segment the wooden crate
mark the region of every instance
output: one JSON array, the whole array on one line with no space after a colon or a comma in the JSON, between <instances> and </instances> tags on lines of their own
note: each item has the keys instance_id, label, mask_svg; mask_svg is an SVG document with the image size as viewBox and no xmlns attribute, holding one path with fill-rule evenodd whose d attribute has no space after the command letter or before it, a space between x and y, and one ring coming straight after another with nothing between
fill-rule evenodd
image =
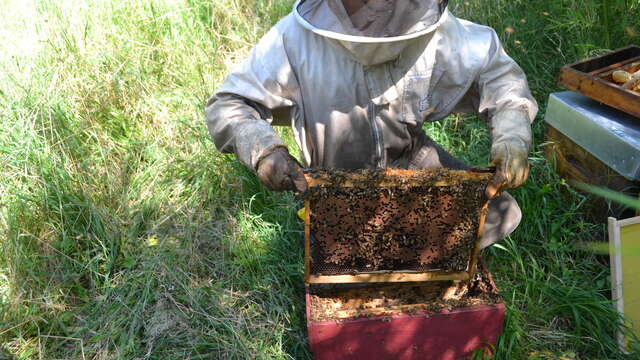
<instances>
[{"instance_id":1,"label":"wooden crate","mask_svg":"<svg viewBox=\"0 0 640 360\"><path fill-rule=\"evenodd\" d=\"M605 104L623 111L640 119L640 93L626 89L610 81L610 73L617 69L624 68L636 62L640 62L640 47L632 45L601 56L591 58L572 64L562 67L560 72L559 83L568 89L579 93Z\"/></svg>"},{"instance_id":2,"label":"wooden crate","mask_svg":"<svg viewBox=\"0 0 640 360\"><path fill-rule=\"evenodd\" d=\"M505 304L499 296L492 303L453 307L436 302L427 305L408 302L401 305L392 306L384 305L379 308L367 308L361 316L344 318L317 320L312 314L315 299L310 290L311 285L306 286L306 303L308 336L310 347L316 360L348 359L353 360L383 359L406 360L417 360L426 359L449 360L468 358L474 353L483 352L485 358L490 358L498 338L503 328L505 313ZM479 273L489 280L492 291L497 295L497 289L487 270L481 263ZM435 286L436 282L430 282L419 285L424 287ZM400 287L417 286L408 283L396 284Z\"/></svg>"}]
</instances>

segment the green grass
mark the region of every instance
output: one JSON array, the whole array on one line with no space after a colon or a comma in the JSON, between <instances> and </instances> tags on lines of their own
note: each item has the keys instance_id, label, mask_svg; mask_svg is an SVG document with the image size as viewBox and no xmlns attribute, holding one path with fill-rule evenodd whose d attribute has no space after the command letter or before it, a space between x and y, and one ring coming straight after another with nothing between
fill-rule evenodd
<instances>
[{"instance_id":1,"label":"green grass","mask_svg":"<svg viewBox=\"0 0 640 360\"><path fill-rule=\"evenodd\" d=\"M291 0L223 0L101 1L7 0L0 2L0 220L0 359L243 359L254 358L309 359L305 334L302 274L301 227L294 214L299 205L291 194L267 192L233 157L216 152L204 127L202 106L229 70L274 22L289 11ZM596 254L578 250L580 242L605 239L604 227L584 221L585 200L554 175L537 145L532 155L533 171L528 185L514 192L526 215L520 229L510 238L485 253L508 307L507 325L498 347L498 359L548 358L607 359L625 358L617 349L613 335L620 320L609 301L608 265ZM456 15L503 29L509 25L517 31L502 36L509 53L524 67L543 112L548 92L556 90L555 77L561 65L639 40L624 29L640 19L640 2L628 1L628 10L611 9L608 32L602 31L600 2L488 0L452 3ZM487 163L488 141L485 125L471 117L454 117L426 128L435 138L458 155L475 164ZM542 142L541 117L534 126L538 145ZM290 132L281 129L282 136L292 145Z\"/></svg>"}]
</instances>

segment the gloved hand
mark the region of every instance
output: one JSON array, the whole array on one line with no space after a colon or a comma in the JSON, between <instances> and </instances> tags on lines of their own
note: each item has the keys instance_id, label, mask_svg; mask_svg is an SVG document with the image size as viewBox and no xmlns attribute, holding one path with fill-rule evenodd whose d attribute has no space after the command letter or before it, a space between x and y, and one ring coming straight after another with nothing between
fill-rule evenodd
<instances>
[{"instance_id":1,"label":"gloved hand","mask_svg":"<svg viewBox=\"0 0 640 360\"><path fill-rule=\"evenodd\" d=\"M307 184L301 167L295 159L289 154L287 148L279 146L275 148L261 158L258 162L256 169L257 175L260 181L263 185L271 190L281 191L288 190L303 192L307 191Z\"/></svg>"},{"instance_id":2,"label":"gloved hand","mask_svg":"<svg viewBox=\"0 0 640 360\"><path fill-rule=\"evenodd\" d=\"M521 186L527 180L529 172L528 153L528 148L520 141L505 141L493 145L491 151L492 165L496 167L496 174L491 184L499 191L503 189L514 188Z\"/></svg>"},{"instance_id":3,"label":"gloved hand","mask_svg":"<svg viewBox=\"0 0 640 360\"><path fill-rule=\"evenodd\" d=\"M502 110L494 115L491 120L491 135L493 143L491 150L491 155L492 165L496 166L496 174L487 188L487 197L492 198L504 189L515 188L521 185L527 180L529 171L528 154L532 141L532 137L529 114L525 111L521 110Z\"/></svg>"}]
</instances>

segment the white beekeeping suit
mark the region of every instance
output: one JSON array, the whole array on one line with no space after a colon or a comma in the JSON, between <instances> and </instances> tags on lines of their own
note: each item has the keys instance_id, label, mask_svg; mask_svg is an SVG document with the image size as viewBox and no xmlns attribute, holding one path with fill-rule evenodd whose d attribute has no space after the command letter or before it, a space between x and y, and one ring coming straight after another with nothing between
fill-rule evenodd
<instances>
[{"instance_id":1,"label":"white beekeeping suit","mask_svg":"<svg viewBox=\"0 0 640 360\"><path fill-rule=\"evenodd\" d=\"M492 156L507 187L519 186L526 178L528 169L527 156L531 142L530 123L537 113L537 106L529 91L524 73L504 51L496 34L491 28L456 18L446 9L446 0L368 0L350 17L341 0L297 0L291 13L275 25L255 46L244 62L230 74L206 105L206 120L215 143L221 151L235 153L240 160L256 172L264 184L273 189L305 189L301 172L272 128L273 124L290 124L307 166L349 169L388 167L399 168L429 168L441 166L460 169L469 168L466 164L450 155L428 137L422 128L423 122L440 120L453 112L473 112L488 120L491 126ZM505 193L491 203L483 240L485 246L512 232L521 219L520 211L512 197Z\"/></svg>"}]
</instances>

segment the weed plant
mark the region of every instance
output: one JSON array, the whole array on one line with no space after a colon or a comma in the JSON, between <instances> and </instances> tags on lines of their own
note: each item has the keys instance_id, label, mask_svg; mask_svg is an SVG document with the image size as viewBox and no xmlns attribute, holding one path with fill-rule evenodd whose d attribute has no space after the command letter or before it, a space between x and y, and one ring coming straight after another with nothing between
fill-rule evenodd
<instances>
[{"instance_id":1,"label":"weed plant","mask_svg":"<svg viewBox=\"0 0 640 360\"><path fill-rule=\"evenodd\" d=\"M0 2L0 359L303 359L311 357L306 342L302 277L301 226L294 213L300 205L289 193L273 193L261 188L254 175L230 156L216 152L203 123L203 104L235 64L273 23L290 11L291 0L176 0L100 1L8 0ZM574 358L579 359L622 359L613 336L621 321L610 302L608 265L592 253L578 250L580 242L605 239L603 227L583 220L585 197L575 192L554 174L541 153L543 121L540 114L534 125L537 145L531 155L532 173L527 185L513 192L526 215L521 226L512 236L484 253L508 307L506 327L498 345L498 359ZM554 1L477 0L450 4L456 15L496 27L509 53L524 67L543 114L548 93L558 89L554 80L561 65L637 41L640 2L631 0L610 9L604 34L600 2L564 0ZM485 124L470 116L453 116L445 121L427 125L426 130L451 151L473 164L484 165L488 160L489 141ZM295 147L288 129L278 129L286 141Z\"/></svg>"}]
</instances>

